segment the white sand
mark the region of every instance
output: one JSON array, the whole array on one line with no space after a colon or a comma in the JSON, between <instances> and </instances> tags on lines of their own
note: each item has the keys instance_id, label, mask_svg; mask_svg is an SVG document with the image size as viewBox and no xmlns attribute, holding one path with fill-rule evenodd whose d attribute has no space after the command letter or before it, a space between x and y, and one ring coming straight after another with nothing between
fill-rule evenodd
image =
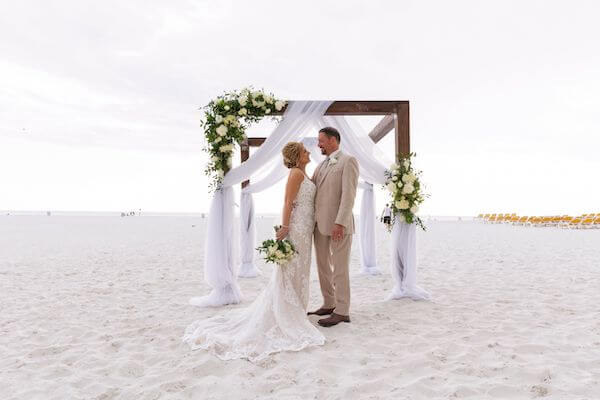
<instances>
[{"instance_id":1,"label":"white sand","mask_svg":"<svg viewBox=\"0 0 600 400\"><path fill-rule=\"evenodd\" d=\"M192 321L234 308L200 309L187 305L188 298L209 292L202 278L203 220L199 218L39 217L1 216L0 227L0 399L148 399L169 398L212 399L441 399L470 398L527 399L541 397L556 399L599 399L600 391L600 232L487 225L470 222L431 222L429 232L419 235L420 284L434 295L433 302L382 301L393 284L387 272L387 246L385 233L380 232L380 263L387 273L377 277L352 276L352 323L322 330L328 341L325 346L298 353L281 353L259 366L243 360L224 362L203 351L192 352L180 342L184 328ZM263 266L265 277L240 282L247 299L252 300L266 283L271 268ZM313 268L312 306L321 304L316 274ZM272 220L261 220L259 238L271 233ZM352 272L358 272L358 251L355 243Z\"/></svg>"}]
</instances>

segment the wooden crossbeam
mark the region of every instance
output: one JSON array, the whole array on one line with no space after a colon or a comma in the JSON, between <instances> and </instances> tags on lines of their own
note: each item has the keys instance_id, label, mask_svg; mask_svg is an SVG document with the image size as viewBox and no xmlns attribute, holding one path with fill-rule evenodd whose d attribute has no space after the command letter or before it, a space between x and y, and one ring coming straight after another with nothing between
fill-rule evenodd
<instances>
[{"instance_id":1,"label":"wooden crossbeam","mask_svg":"<svg viewBox=\"0 0 600 400\"><path fill-rule=\"evenodd\" d=\"M325 113L325 115L383 115L395 113L398 105L403 104L408 104L408 101L335 101L330 106ZM280 111L273 112L272 115L283 115L285 108Z\"/></svg>"},{"instance_id":2,"label":"wooden crossbeam","mask_svg":"<svg viewBox=\"0 0 600 400\"><path fill-rule=\"evenodd\" d=\"M395 124L395 120L394 115L386 115L372 130L369 134L369 137L377 144L387 134L394 128Z\"/></svg>"}]
</instances>

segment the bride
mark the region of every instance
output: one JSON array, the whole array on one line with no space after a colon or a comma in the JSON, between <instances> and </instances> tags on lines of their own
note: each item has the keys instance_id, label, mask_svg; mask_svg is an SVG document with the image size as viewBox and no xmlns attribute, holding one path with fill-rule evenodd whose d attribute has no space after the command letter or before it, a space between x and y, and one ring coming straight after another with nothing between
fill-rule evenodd
<instances>
[{"instance_id":1,"label":"bride","mask_svg":"<svg viewBox=\"0 0 600 400\"><path fill-rule=\"evenodd\" d=\"M311 346L324 345L325 339L321 333L307 318L307 309L309 294L309 279L314 222L314 201L316 187L306 174L305 167L310 161L309 153L300 142L289 142L282 151L285 166L290 169L286 187L282 218L282 226L276 233L277 239L289 238L298 252L291 261L282 266L276 265L268 285L248 308L230 311L228 314L197 321L187 327L183 339L193 349L204 349L210 351L223 360L243 358L254 362L262 360L271 354L282 351L298 351Z\"/></svg>"}]
</instances>

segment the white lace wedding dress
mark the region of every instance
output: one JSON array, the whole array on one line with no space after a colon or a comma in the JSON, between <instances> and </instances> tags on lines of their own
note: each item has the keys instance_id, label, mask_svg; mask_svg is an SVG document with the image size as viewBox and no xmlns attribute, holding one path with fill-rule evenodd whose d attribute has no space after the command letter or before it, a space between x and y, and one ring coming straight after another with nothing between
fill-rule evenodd
<instances>
[{"instance_id":1,"label":"white lace wedding dress","mask_svg":"<svg viewBox=\"0 0 600 400\"><path fill-rule=\"evenodd\" d=\"M298 351L310 346L323 345L325 341L324 335L307 319L306 313L309 295L309 280L314 222L314 200L316 188L313 182L305 176L295 200L290 220L288 238L294 245L298 252L288 264L281 266L275 265L271 279L267 286L248 308L229 311L227 314L193 322L186 330L183 339L193 349L204 349L210 351L223 360L243 358L255 362L263 360L271 354L282 351Z\"/></svg>"}]
</instances>

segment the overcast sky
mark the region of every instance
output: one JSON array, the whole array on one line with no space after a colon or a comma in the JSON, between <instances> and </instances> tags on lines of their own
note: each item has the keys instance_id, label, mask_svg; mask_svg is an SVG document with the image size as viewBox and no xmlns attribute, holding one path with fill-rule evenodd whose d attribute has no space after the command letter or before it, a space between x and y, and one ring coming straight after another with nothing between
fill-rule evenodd
<instances>
[{"instance_id":1,"label":"overcast sky","mask_svg":"<svg viewBox=\"0 0 600 400\"><path fill-rule=\"evenodd\" d=\"M0 30L0 210L137 210L206 212L208 203L198 108L224 91L251 85L268 90L285 99L311 99L410 100L412 140L430 197L421 210L427 215L469 215L488 211L546 214L600 212L600 188L597 183L600 161L600 54L598 50L600 3L593 1L301 1L74 1L2 1ZM281 187L258 195L258 212L271 212L280 205Z\"/></svg>"}]
</instances>

